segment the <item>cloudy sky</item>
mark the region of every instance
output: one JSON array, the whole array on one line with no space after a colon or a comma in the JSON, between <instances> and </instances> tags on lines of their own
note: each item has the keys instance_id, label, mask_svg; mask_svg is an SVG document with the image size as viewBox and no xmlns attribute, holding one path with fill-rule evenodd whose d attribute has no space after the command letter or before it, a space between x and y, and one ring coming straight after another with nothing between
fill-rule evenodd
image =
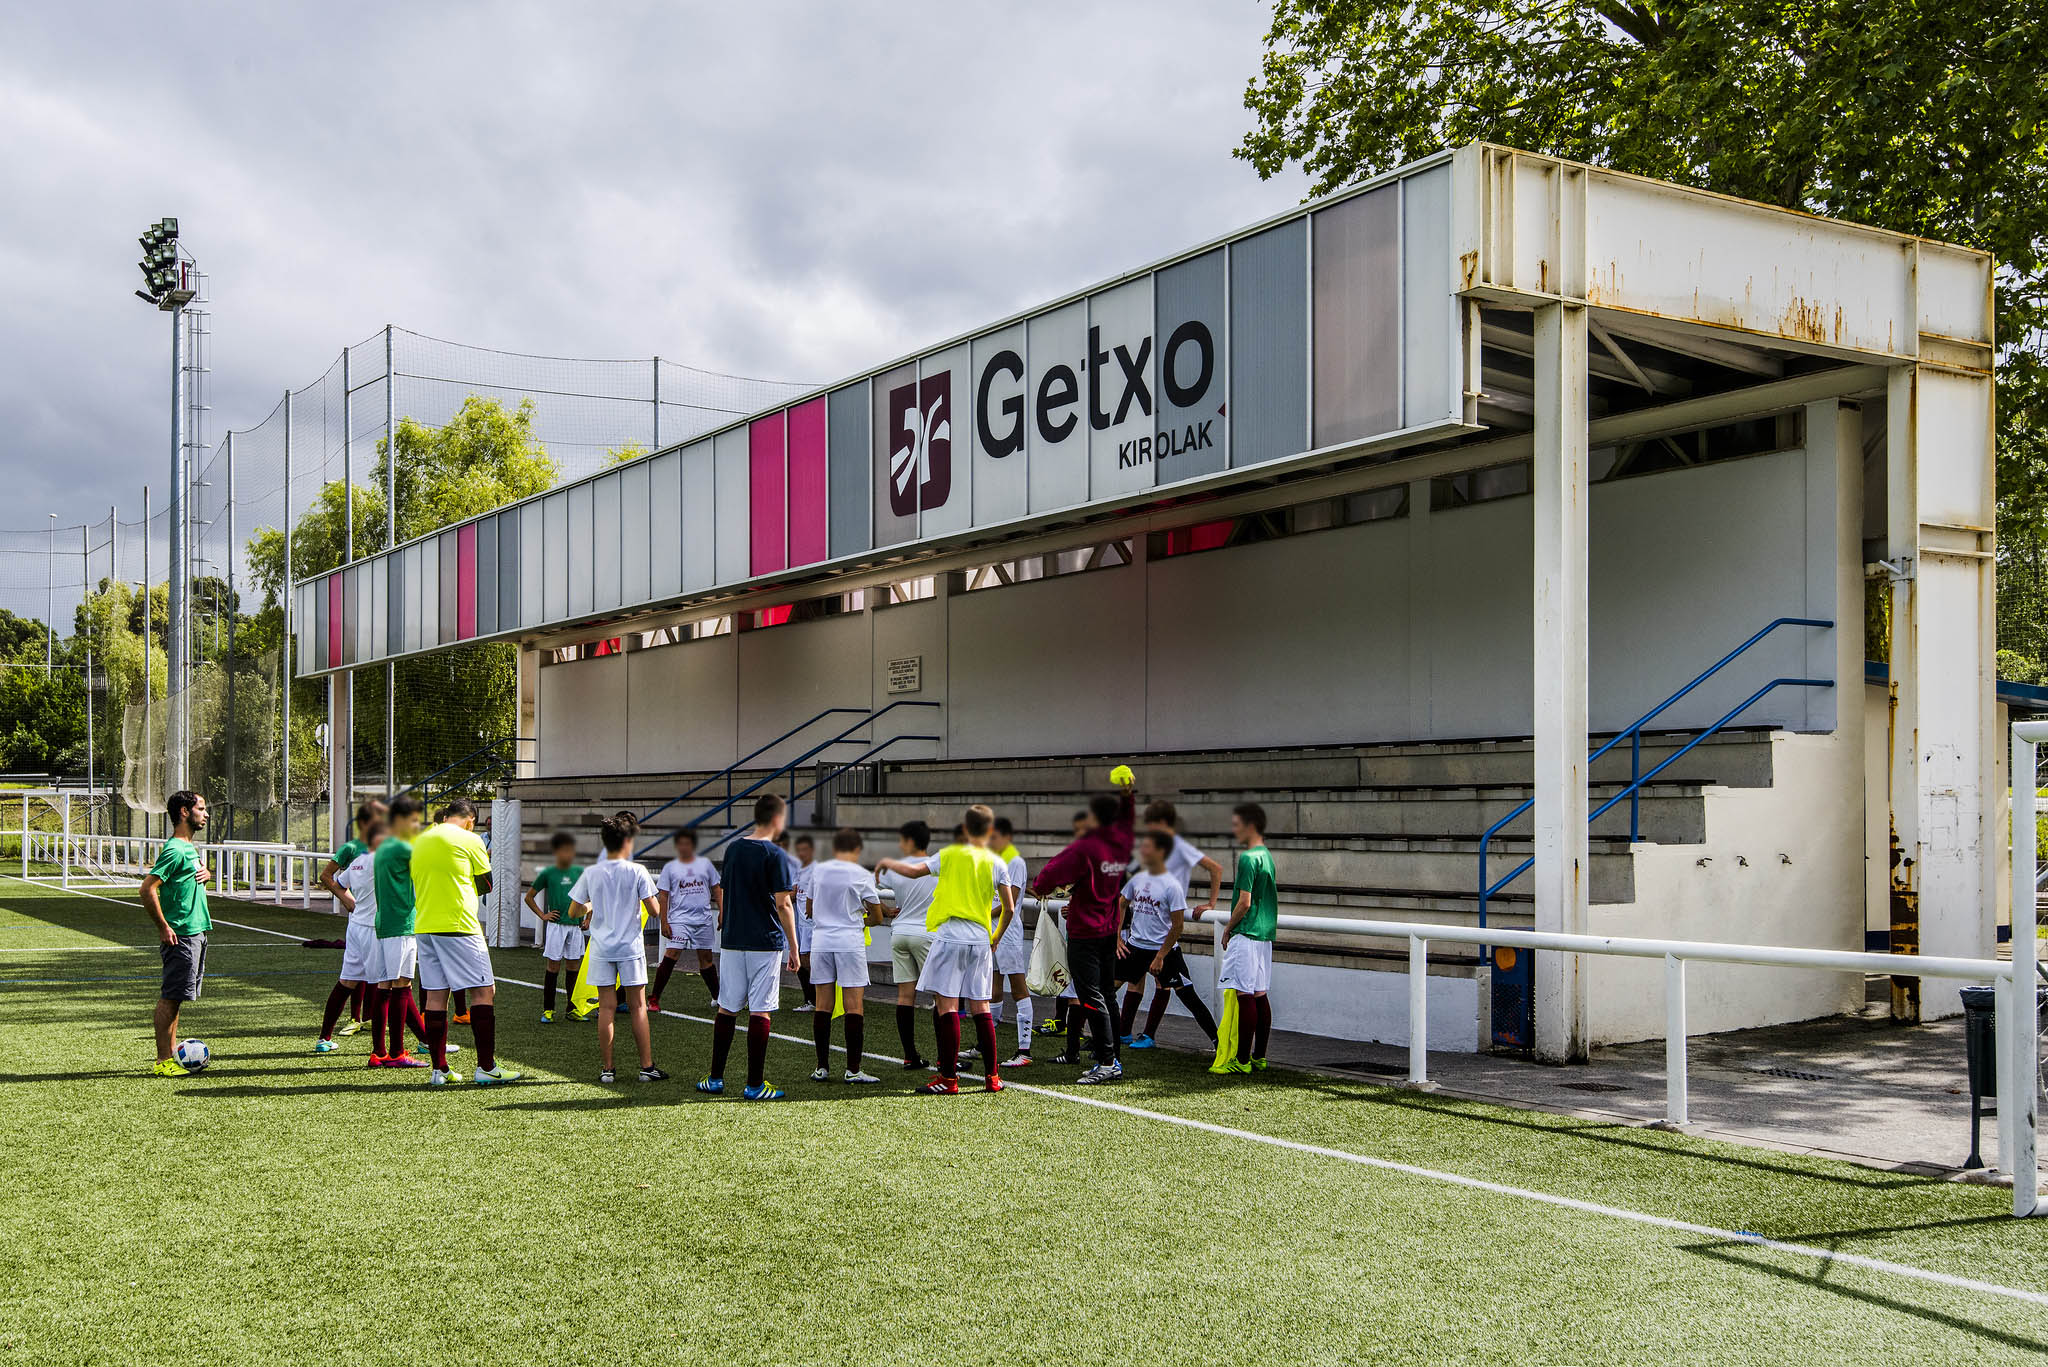
<instances>
[{"instance_id":1,"label":"cloudy sky","mask_svg":"<svg viewBox=\"0 0 2048 1367\"><path fill-rule=\"evenodd\" d=\"M135 513L146 480L162 495L168 461L168 323L134 297L137 232L155 217L174 214L213 282L215 426L246 427L387 321L435 336L560 356L662 357L751 376L823 381L1280 210L1303 194L1299 179L1263 182L1230 152L1249 124L1241 95L1257 64L1267 8L1255 0L1197 0L1004 6L951 3L543 4L51 4L0 2L0 258L7 284L0 336L0 459L9 487L0 529Z\"/></svg>"}]
</instances>

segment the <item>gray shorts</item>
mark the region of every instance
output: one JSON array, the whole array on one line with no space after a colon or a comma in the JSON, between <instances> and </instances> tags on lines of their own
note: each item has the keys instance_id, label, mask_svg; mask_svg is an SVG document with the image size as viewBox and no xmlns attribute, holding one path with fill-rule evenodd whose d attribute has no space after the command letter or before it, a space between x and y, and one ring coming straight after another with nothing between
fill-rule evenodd
<instances>
[{"instance_id":1,"label":"gray shorts","mask_svg":"<svg viewBox=\"0 0 2048 1367\"><path fill-rule=\"evenodd\" d=\"M419 983L428 992L472 989L494 984L487 944L481 934L428 933L417 935Z\"/></svg>"},{"instance_id":2,"label":"gray shorts","mask_svg":"<svg viewBox=\"0 0 2048 1367\"><path fill-rule=\"evenodd\" d=\"M160 995L163 1000L178 1002L198 1000L201 995L208 938L205 933L191 935L179 935L177 943L160 945L162 964L162 981Z\"/></svg>"},{"instance_id":3,"label":"gray shorts","mask_svg":"<svg viewBox=\"0 0 2048 1367\"><path fill-rule=\"evenodd\" d=\"M898 933L892 930L891 953L893 981L898 984L908 983L915 984L921 975L932 943L931 934L920 929Z\"/></svg>"}]
</instances>

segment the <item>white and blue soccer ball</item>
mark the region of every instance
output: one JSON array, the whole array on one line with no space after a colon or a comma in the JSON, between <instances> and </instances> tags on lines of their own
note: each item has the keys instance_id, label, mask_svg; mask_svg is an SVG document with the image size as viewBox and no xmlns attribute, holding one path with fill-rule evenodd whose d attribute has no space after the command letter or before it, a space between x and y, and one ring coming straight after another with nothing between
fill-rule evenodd
<instances>
[{"instance_id":1,"label":"white and blue soccer ball","mask_svg":"<svg viewBox=\"0 0 2048 1367\"><path fill-rule=\"evenodd\" d=\"M187 1039L177 1045L174 1056L177 1063L190 1071L197 1072L207 1067L211 1058L211 1051L204 1041L197 1039Z\"/></svg>"}]
</instances>

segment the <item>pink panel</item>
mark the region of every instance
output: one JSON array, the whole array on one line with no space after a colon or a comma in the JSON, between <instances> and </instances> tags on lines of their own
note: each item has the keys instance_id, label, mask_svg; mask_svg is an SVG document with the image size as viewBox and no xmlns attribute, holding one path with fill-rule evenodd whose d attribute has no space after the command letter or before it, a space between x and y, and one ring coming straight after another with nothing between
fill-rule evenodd
<instances>
[{"instance_id":1,"label":"pink panel","mask_svg":"<svg viewBox=\"0 0 2048 1367\"><path fill-rule=\"evenodd\" d=\"M328 661L331 668L344 664L345 612L345 590L343 574L336 573L328 576L327 585L329 614L328 625Z\"/></svg>"},{"instance_id":2,"label":"pink panel","mask_svg":"<svg viewBox=\"0 0 2048 1367\"><path fill-rule=\"evenodd\" d=\"M820 562L828 557L827 516L828 499L826 398L821 397L788 410L789 560L791 567Z\"/></svg>"},{"instance_id":3,"label":"pink panel","mask_svg":"<svg viewBox=\"0 0 2048 1367\"><path fill-rule=\"evenodd\" d=\"M457 583L457 639L471 639L477 635L477 528L474 522L463 524L458 530Z\"/></svg>"},{"instance_id":4,"label":"pink panel","mask_svg":"<svg viewBox=\"0 0 2048 1367\"><path fill-rule=\"evenodd\" d=\"M754 576L787 568L786 520L785 415L780 413L754 421L750 427L751 571Z\"/></svg>"}]
</instances>

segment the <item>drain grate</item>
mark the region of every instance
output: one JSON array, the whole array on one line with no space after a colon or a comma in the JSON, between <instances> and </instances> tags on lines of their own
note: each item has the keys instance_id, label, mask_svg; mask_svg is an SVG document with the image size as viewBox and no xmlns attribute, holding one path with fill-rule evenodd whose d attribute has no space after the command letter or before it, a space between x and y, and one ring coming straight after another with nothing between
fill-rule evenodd
<instances>
[{"instance_id":1,"label":"drain grate","mask_svg":"<svg viewBox=\"0 0 2048 1367\"><path fill-rule=\"evenodd\" d=\"M1749 1071L1765 1076L1804 1081L1827 1081L1838 1080L1832 1075L1804 1071L1782 1067L1774 1066L1755 1068Z\"/></svg>"},{"instance_id":2,"label":"drain grate","mask_svg":"<svg viewBox=\"0 0 2048 1367\"><path fill-rule=\"evenodd\" d=\"M1613 1093L1634 1090L1628 1085L1600 1082L1559 1083L1562 1089L1591 1093Z\"/></svg>"},{"instance_id":3,"label":"drain grate","mask_svg":"<svg viewBox=\"0 0 2048 1367\"><path fill-rule=\"evenodd\" d=\"M1386 1076L1405 1077L1407 1071L1405 1066L1363 1059L1359 1060L1339 1061L1329 1063L1323 1066L1336 1070L1360 1072Z\"/></svg>"}]
</instances>

